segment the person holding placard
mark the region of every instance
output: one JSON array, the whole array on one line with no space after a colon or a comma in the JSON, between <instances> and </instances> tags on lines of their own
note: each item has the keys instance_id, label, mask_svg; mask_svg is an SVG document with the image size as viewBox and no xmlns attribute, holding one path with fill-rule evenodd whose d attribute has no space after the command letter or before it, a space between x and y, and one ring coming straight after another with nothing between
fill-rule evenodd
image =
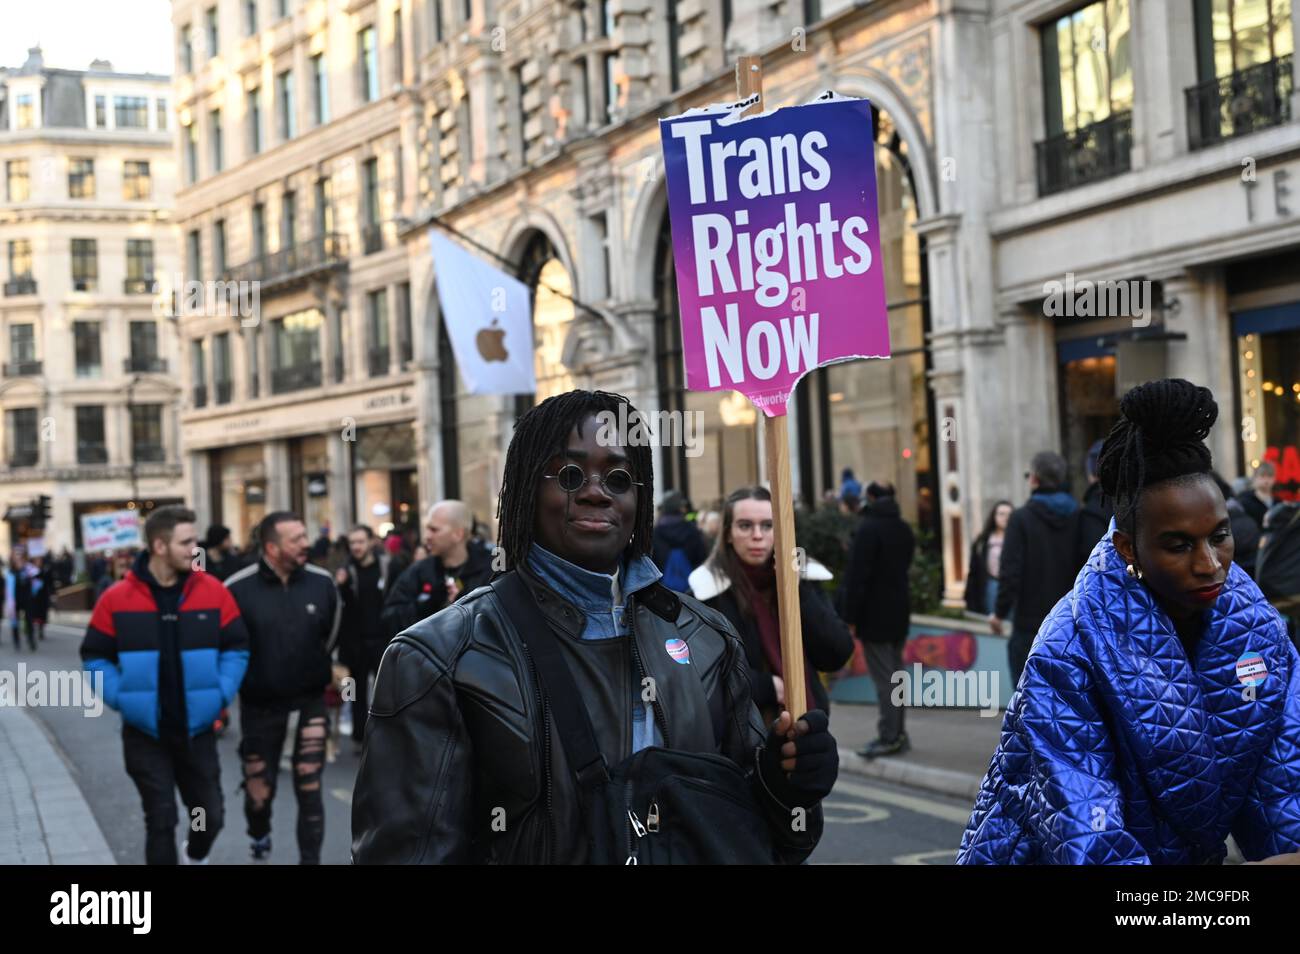
<instances>
[{"instance_id":1,"label":"person holding placard","mask_svg":"<svg viewBox=\"0 0 1300 954\"><path fill-rule=\"evenodd\" d=\"M740 635L745 646L753 698L764 718L774 718L786 701L776 598L773 517L770 491L757 485L732 492L724 506L721 534L708 560L689 575L691 594L726 617ZM853 657L853 639L847 627L839 618L819 585L833 578L829 570L817 561L806 557L801 568L799 590L807 695L814 707L829 712L830 699L816 672L836 672Z\"/></svg>"},{"instance_id":2,"label":"person holding placard","mask_svg":"<svg viewBox=\"0 0 1300 954\"><path fill-rule=\"evenodd\" d=\"M796 722L788 711L766 728L753 704L744 649L729 621L693 598L667 590L649 556L653 522L653 470L649 444L618 435L603 441L599 415L633 410L624 397L603 392L575 391L549 398L519 418L507 454L498 518L507 573L400 634L387 647L379 670L353 803L353 860L357 863L799 863L809 855L822 833L821 799L831 792L839 760L825 712L813 709Z\"/></svg>"}]
</instances>

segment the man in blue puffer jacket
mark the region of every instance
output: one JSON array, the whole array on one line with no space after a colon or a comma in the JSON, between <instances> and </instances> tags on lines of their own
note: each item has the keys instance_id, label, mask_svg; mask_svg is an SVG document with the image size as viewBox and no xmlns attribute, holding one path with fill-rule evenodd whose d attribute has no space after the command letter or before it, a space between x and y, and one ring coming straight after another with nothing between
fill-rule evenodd
<instances>
[{"instance_id":1,"label":"man in blue puffer jacket","mask_svg":"<svg viewBox=\"0 0 1300 954\"><path fill-rule=\"evenodd\" d=\"M1179 379L1135 387L1121 402L1121 418L1107 439L1101 458L1102 489L1116 504L1115 518L1068 593L1049 614L1038 634L1004 721L1002 735L960 845L959 864L1194 864L1222 862L1229 833L1249 861L1278 855L1300 863L1300 770L1300 663L1277 614L1233 559L1233 543L1225 500L1210 476L1210 455L1203 442L1218 413L1211 392Z\"/></svg>"},{"instance_id":2,"label":"man in blue puffer jacket","mask_svg":"<svg viewBox=\"0 0 1300 954\"><path fill-rule=\"evenodd\" d=\"M223 803L213 721L239 690L249 660L248 635L233 597L216 577L193 567L197 540L194 512L175 505L156 509L145 523L146 547L124 579L110 587L97 602L80 651L86 671L101 678L104 703L122 713L126 769L141 794L146 821L146 858L148 864L177 864L175 789L200 825L192 824L183 858L188 863L204 863L223 822Z\"/></svg>"}]
</instances>

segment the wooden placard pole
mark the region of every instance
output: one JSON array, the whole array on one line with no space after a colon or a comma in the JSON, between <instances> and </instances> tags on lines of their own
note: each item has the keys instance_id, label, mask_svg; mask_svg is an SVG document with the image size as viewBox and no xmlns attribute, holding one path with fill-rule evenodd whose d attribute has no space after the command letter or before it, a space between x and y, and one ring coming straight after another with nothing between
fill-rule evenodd
<instances>
[{"instance_id":1,"label":"wooden placard pole","mask_svg":"<svg viewBox=\"0 0 1300 954\"><path fill-rule=\"evenodd\" d=\"M770 417L763 413L766 466L773 506L775 563L785 698L783 706L796 720L808 711L807 705L801 618L798 591L800 567L803 561L797 559L796 551L787 419L785 415ZM758 113L763 111L761 56L744 56L737 59L736 80L738 98L743 99L758 93L758 101L744 113Z\"/></svg>"}]
</instances>

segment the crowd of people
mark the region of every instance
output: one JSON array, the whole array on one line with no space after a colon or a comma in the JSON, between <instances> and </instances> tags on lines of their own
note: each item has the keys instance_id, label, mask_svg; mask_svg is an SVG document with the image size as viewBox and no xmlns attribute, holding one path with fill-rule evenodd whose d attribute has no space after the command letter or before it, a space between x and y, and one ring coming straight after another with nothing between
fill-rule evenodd
<instances>
[{"instance_id":1,"label":"crowd of people","mask_svg":"<svg viewBox=\"0 0 1300 954\"><path fill-rule=\"evenodd\" d=\"M910 569L918 543L886 481L859 482L847 469L834 505L848 528L828 562L801 558L798 584L808 712L788 712L776 582L773 499L763 486L739 487L713 508L696 513L681 492L666 492L655 514L649 449L602 445L595 422L627 401L603 392L575 391L546 400L519 419L506 457L494 547L463 502L445 499L427 509L420 543L360 525L333 539L325 528L313 543L300 514L270 512L241 552L224 526L209 527L200 547L193 511L160 507L144 523L145 547L98 599L81 648L86 668L103 673L106 703L122 712L125 765L142 798L149 863L204 863L224 820L216 739L237 700L247 840L253 860L268 859L281 755L290 746L299 862L319 863L325 823L322 789L339 702L351 702L350 735L361 760L353 794L352 851L355 863L717 861L762 858L787 863L806 859L822 833L820 804L839 774L827 681L859 652L881 703L876 737L857 754L869 760L908 751L903 709L891 691L911 625ZM1213 861L1230 827L1250 859L1300 850L1300 698L1287 628L1250 577L1282 536L1267 465L1237 494L1223 492L1202 442L1217 410L1207 390L1159 381L1126 396L1117 428L1091 452L1081 501L1069 492L1063 458L1045 451L1029 462L1026 503L996 502L971 548L966 605L1004 636L1017 691L959 855L964 862ZM1202 776L1185 796L1151 797L1144 779L1174 771L1161 732L1198 757ZM208 826L175 848L175 791L188 809L204 808ZM1251 757L1225 760L1214 742L1225 724L1239 726ZM6 576L7 600L37 577L18 553ZM1240 713L1223 692L1241 682L1269 702ZM1066 730L1088 732L1096 759L1081 763ZM1104 827L1076 834L1091 806L1102 806ZM698 792L723 791L731 815ZM1149 704L1177 697L1175 716Z\"/></svg>"},{"instance_id":2,"label":"crowd of people","mask_svg":"<svg viewBox=\"0 0 1300 954\"><path fill-rule=\"evenodd\" d=\"M140 793L145 819L148 864L204 863L225 820L216 739L230 721L228 709L238 701L245 818L252 860L266 860L271 854L271 818L282 753L289 744L297 812L296 839L300 864L318 864L324 835L324 810L321 789L330 732L337 726L337 708L350 707L352 736L359 751L365 729L369 688L388 640L398 631L431 615L489 579L490 555L467 508L458 501L443 501L428 510L422 544L409 554L399 532L380 538L370 526L359 525L333 543L326 532L313 544L299 515L282 510L264 516L244 551L234 545L228 527L211 525L200 543L193 512L177 505L155 509L144 523L145 549L115 557L130 563L125 572L104 571L111 578L98 597L80 652L87 670L103 673L105 702L122 713L125 765ZM191 833L177 852L175 792L190 810L202 808L207 823L202 834Z\"/></svg>"},{"instance_id":3,"label":"crowd of people","mask_svg":"<svg viewBox=\"0 0 1300 954\"><path fill-rule=\"evenodd\" d=\"M43 555L28 556L24 546L16 546L12 550L8 566L0 559L0 573L3 577L3 615L0 619L8 622L15 652L20 651L25 637L29 651L35 651L39 642L45 638L45 626L52 604L53 595L71 579L71 554L65 549L60 556L50 558Z\"/></svg>"}]
</instances>

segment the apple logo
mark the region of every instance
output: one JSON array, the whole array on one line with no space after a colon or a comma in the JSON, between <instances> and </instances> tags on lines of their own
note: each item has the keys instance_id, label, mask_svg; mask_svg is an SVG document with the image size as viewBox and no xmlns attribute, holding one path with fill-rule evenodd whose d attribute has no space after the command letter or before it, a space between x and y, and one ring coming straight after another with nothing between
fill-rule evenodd
<instances>
[{"instance_id":1,"label":"apple logo","mask_svg":"<svg viewBox=\"0 0 1300 954\"><path fill-rule=\"evenodd\" d=\"M498 320L494 318L491 328L480 330L476 337L476 348L485 361L507 361L508 354L503 342L505 331L498 328Z\"/></svg>"}]
</instances>

